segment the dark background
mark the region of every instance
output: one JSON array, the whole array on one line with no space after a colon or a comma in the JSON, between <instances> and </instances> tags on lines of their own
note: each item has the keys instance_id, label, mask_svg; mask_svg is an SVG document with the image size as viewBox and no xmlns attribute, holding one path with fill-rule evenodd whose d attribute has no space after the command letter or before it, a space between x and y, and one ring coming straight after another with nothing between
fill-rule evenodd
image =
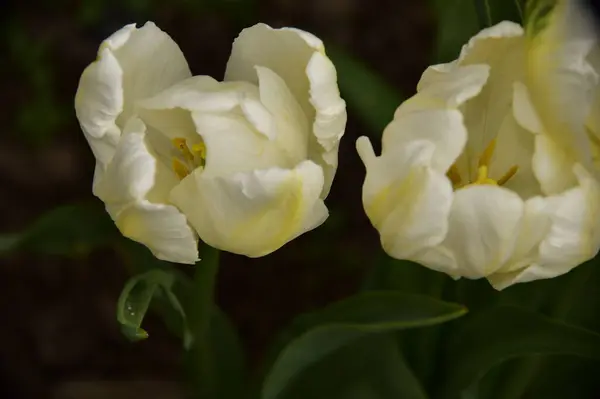
<instances>
[{"instance_id":1,"label":"dark background","mask_svg":"<svg viewBox=\"0 0 600 399\"><path fill-rule=\"evenodd\" d=\"M206 74L221 79L233 39L242 28L261 21L276 27L293 26L309 31L364 61L401 92L412 93L422 71L429 63L435 26L425 0L121 0L69 0L41 1L0 2L1 56L0 127L0 233L18 232L55 206L81 201L98 201L90 194L94 161L73 112L73 100L81 71L94 60L100 41L127 23L151 20L172 36L182 49L194 74ZM0 258L0 398L115 399L180 398L180 343L172 338L156 317L149 316L143 325L150 333L150 339L133 345L120 335L115 316L116 301L128 274L115 251L99 250L74 258L23 253ZM327 202L332 216L321 228L306 234L268 257L255 260L224 254L218 285L218 302L236 324L253 365L258 365L267 343L295 314L310 310L353 292L379 249L377 236L365 217L360 201L364 170L353 147L357 136L373 133L350 110L347 130L341 146L339 171Z\"/></svg>"}]
</instances>

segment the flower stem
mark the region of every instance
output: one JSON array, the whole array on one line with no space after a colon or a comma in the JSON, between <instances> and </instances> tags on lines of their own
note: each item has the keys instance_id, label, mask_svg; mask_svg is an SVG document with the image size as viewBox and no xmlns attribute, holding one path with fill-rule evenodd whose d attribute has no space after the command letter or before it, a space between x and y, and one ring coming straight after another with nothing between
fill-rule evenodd
<instances>
[{"instance_id":1,"label":"flower stem","mask_svg":"<svg viewBox=\"0 0 600 399\"><path fill-rule=\"evenodd\" d=\"M213 399L217 397L217 388L214 376L214 362L211 342L210 325L211 319L214 312L214 300L215 284L219 263L219 251L206 245L201 251L201 261L196 264L193 283L193 288L188 306L189 312L189 324L194 338L193 343L187 355L186 369L193 391L193 398L202 399Z\"/></svg>"},{"instance_id":2,"label":"flower stem","mask_svg":"<svg viewBox=\"0 0 600 399\"><path fill-rule=\"evenodd\" d=\"M511 372L512 378L505 384L506 388L501 397L508 399L517 399L522 397L526 394L531 382L539 372L543 365L544 357L539 355L525 358L519 361L515 368ZM566 320L577 298L584 288L589 278L590 272L592 268L585 264L580 266L579 270L575 270L567 277L562 295L559 296L560 300L556 302L550 316L559 320Z\"/></svg>"}]
</instances>

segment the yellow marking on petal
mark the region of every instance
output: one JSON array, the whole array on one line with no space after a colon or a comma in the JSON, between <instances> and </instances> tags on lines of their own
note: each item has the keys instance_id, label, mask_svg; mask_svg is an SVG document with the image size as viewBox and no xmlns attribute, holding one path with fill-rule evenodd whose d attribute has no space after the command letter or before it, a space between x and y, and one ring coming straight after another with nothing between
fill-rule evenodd
<instances>
[{"instance_id":1,"label":"yellow marking on petal","mask_svg":"<svg viewBox=\"0 0 600 399\"><path fill-rule=\"evenodd\" d=\"M177 158L173 158L172 161L172 168L180 180L186 177L190 172L187 166Z\"/></svg>"},{"instance_id":2,"label":"yellow marking on petal","mask_svg":"<svg viewBox=\"0 0 600 399\"><path fill-rule=\"evenodd\" d=\"M451 166L447 173L448 178L452 181L455 190L474 185L491 185L500 186L505 184L517 173L518 169L517 165L512 166L500 179L496 180L489 176L489 169L492 158L493 157L496 145L496 140L492 139L479 159L478 163L477 176L476 180L465 184L461 184L461 177L455 164Z\"/></svg>"}]
</instances>

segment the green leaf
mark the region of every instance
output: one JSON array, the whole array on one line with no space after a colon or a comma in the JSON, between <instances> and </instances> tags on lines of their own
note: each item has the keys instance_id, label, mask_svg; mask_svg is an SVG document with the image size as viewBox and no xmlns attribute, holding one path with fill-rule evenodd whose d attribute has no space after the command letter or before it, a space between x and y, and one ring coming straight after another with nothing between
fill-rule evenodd
<instances>
[{"instance_id":1,"label":"green leaf","mask_svg":"<svg viewBox=\"0 0 600 399\"><path fill-rule=\"evenodd\" d=\"M386 399L391 398L414 399L428 399L420 383L414 376L398 350L393 334L368 334L367 335L333 353L304 372L291 384L281 396L286 399Z\"/></svg>"},{"instance_id":2,"label":"green leaf","mask_svg":"<svg viewBox=\"0 0 600 399\"><path fill-rule=\"evenodd\" d=\"M461 48L476 34L482 29L496 24L504 20L508 20L521 23L521 7L518 0L430 0L433 9L438 23L434 56L435 62L448 62L458 58Z\"/></svg>"},{"instance_id":3,"label":"green leaf","mask_svg":"<svg viewBox=\"0 0 600 399\"><path fill-rule=\"evenodd\" d=\"M335 64L338 76L338 83L342 96L353 111L373 132L373 137L379 137L388 123L392 121L395 110L405 98L380 76L361 61L353 57L342 49L334 46L327 46L327 55Z\"/></svg>"},{"instance_id":4,"label":"green leaf","mask_svg":"<svg viewBox=\"0 0 600 399\"><path fill-rule=\"evenodd\" d=\"M461 316L466 313L466 309L458 305L444 302L426 297L395 292L366 292L336 303L318 312L299 317L288 334L290 341L279 353L263 385L262 399L274 399L279 397L290 383L304 371L338 350L367 335L439 324Z\"/></svg>"},{"instance_id":5,"label":"green leaf","mask_svg":"<svg viewBox=\"0 0 600 399\"><path fill-rule=\"evenodd\" d=\"M437 25L436 43L434 53L434 59L438 62L448 62L457 58L460 52L461 47L474 35L480 30L477 12L473 0L430 0L432 6L437 19Z\"/></svg>"},{"instance_id":6,"label":"green leaf","mask_svg":"<svg viewBox=\"0 0 600 399\"><path fill-rule=\"evenodd\" d=\"M217 397L221 399L238 398L244 397L244 384L246 377L246 372L244 350L234 326L224 313L215 307L210 325L211 334L210 341L212 349L217 390Z\"/></svg>"},{"instance_id":7,"label":"green leaf","mask_svg":"<svg viewBox=\"0 0 600 399\"><path fill-rule=\"evenodd\" d=\"M175 312L182 318L184 327L183 334L183 341L184 347L188 348L192 342L192 337L186 327L186 314L182 305L178 298L174 292L174 287L178 280L178 274L175 270L169 271L155 269L135 276L129 279L124 288L118 301L117 308L117 320L121 324L122 330L126 337L133 341L138 341L148 338L148 334L141 326L152 300L156 296L161 297L167 301Z\"/></svg>"},{"instance_id":8,"label":"green leaf","mask_svg":"<svg viewBox=\"0 0 600 399\"><path fill-rule=\"evenodd\" d=\"M56 208L43 215L22 233L11 234L0 237L0 253L5 253L17 250L25 250L43 254L58 255L78 255L85 254L96 248L108 245L120 236L113 222L101 206L94 204L85 203L67 205Z\"/></svg>"},{"instance_id":9,"label":"green leaf","mask_svg":"<svg viewBox=\"0 0 600 399\"><path fill-rule=\"evenodd\" d=\"M449 351L445 363L445 381L441 385L440 398L456 397L482 378L491 368L509 359L524 356L542 354L555 354L572 355L600 360L600 334L555 320L537 313L516 307L502 306L478 314L464 320L460 328L448 344Z\"/></svg>"}]
</instances>

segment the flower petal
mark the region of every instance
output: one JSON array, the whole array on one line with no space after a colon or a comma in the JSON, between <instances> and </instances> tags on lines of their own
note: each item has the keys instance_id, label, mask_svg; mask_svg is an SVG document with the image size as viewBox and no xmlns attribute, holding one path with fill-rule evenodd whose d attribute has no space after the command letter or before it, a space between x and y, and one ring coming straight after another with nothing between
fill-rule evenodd
<instances>
[{"instance_id":1,"label":"flower petal","mask_svg":"<svg viewBox=\"0 0 600 399\"><path fill-rule=\"evenodd\" d=\"M262 103L271 114L275 123L276 135L275 139L277 143L287 155L290 163L288 167L292 167L307 158L307 148L309 135L306 117L296 100L283 80L274 72L268 68L257 66L256 70L259 80L260 99Z\"/></svg>"},{"instance_id":2,"label":"flower petal","mask_svg":"<svg viewBox=\"0 0 600 399\"><path fill-rule=\"evenodd\" d=\"M518 167L516 174L505 183L502 186L515 192L525 199L542 194L539 182L533 172L532 161L534 154L535 135L521 127L516 121L513 112L509 112L505 116L499 128L495 143L495 150L490 163L490 167L489 174L498 180L503 176L513 167Z\"/></svg>"},{"instance_id":3,"label":"flower petal","mask_svg":"<svg viewBox=\"0 0 600 399\"><path fill-rule=\"evenodd\" d=\"M192 76L183 54L175 42L152 22L147 22L143 27L131 32L127 41L121 46L113 51L123 71L124 108L120 120L124 124L131 115L136 100L146 98L162 91L175 83Z\"/></svg>"},{"instance_id":4,"label":"flower petal","mask_svg":"<svg viewBox=\"0 0 600 399\"><path fill-rule=\"evenodd\" d=\"M337 165L337 147L345 129L346 119L345 102L340 98L335 67L325 54L323 44L320 39L307 32L291 28L274 29L264 24L257 24L242 31L234 43L225 75L225 81L238 80L257 83L258 79L255 66L267 67L282 78L304 111L307 119L312 126L313 135L310 136L309 149L312 159L324 168L326 179L322 196L327 196Z\"/></svg>"},{"instance_id":5,"label":"flower petal","mask_svg":"<svg viewBox=\"0 0 600 399\"><path fill-rule=\"evenodd\" d=\"M576 1L559 1L547 17L548 21L543 30L530 37L527 55L527 84L533 102L540 117L543 122L546 134L573 159L581 163L586 167L591 167L591 151L585 125L594 97L594 90L598 82L598 74L587 59L597 38L594 28L590 25L591 21L579 8Z\"/></svg>"},{"instance_id":6,"label":"flower petal","mask_svg":"<svg viewBox=\"0 0 600 399\"><path fill-rule=\"evenodd\" d=\"M550 195L560 193L572 187L576 184L576 178L572 171L574 160L564 147L555 142L552 138L543 134L535 136L535 149L532 161L533 172L540 183L541 189L546 195Z\"/></svg>"},{"instance_id":7,"label":"flower petal","mask_svg":"<svg viewBox=\"0 0 600 399\"><path fill-rule=\"evenodd\" d=\"M82 74L75 98L75 109L77 118L94 154L95 158L103 165L107 165L114 154L120 135L120 128L116 126L115 122L123 107L122 70L117 60L109 49L104 49L99 53L98 60L88 66Z\"/></svg>"},{"instance_id":8,"label":"flower petal","mask_svg":"<svg viewBox=\"0 0 600 399\"><path fill-rule=\"evenodd\" d=\"M166 203L170 191L178 182L172 171L159 162L149 149L146 142L145 128L139 119L131 119L127 125L112 160L103 173L95 175L94 193L106 204L107 210L124 236L146 245L159 259L182 263L193 263L198 259L197 246L197 238L187 223L185 216L173 206Z\"/></svg>"},{"instance_id":9,"label":"flower petal","mask_svg":"<svg viewBox=\"0 0 600 399\"><path fill-rule=\"evenodd\" d=\"M322 168L312 162L306 160L292 170L274 168L237 174L231 177L210 177L198 170L183 180L172 192L171 199L186 215L202 240L210 245L223 250L252 257L264 256L276 250L298 235L324 221L326 217L326 210L319 196L322 190L323 182Z\"/></svg>"},{"instance_id":10,"label":"flower petal","mask_svg":"<svg viewBox=\"0 0 600 399\"><path fill-rule=\"evenodd\" d=\"M467 140L467 132L463 122L462 114L459 110L440 109L420 111L408 113L401 113L385 128L382 139L383 153L390 151L397 147L404 146L411 142L425 140L431 142L434 146L434 152L431 158L431 167L444 175L461 153Z\"/></svg>"},{"instance_id":11,"label":"flower petal","mask_svg":"<svg viewBox=\"0 0 600 399\"><path fill-rule=\"evenodd\" d=\"M137 30L134 25L128 25L113 34L101 44L98 54L98 59L86 68L81 77L75 99L75 110L81 126L97 159L105 167L113 155L123 127L131 115L134 101L156 93L179 80L189 77L190 72L182 53L170 37L159 29L153 23L149 22Z\"/></svg>"},{"instance_id":12,"label":"flower petal","mask_svg":"<svg viewBox=\"0 0 600 399\"><path fill-rule=\"evenodd\" d=\"M395 147L376 158L369 140L362 136L357 142L357 149L368 173L363 186L363 203L366 213L374 227L379 231L383 248L390 255L399 259L411 259L413 255L424 249L438 244L444 240L448 227L448 216L452 200L452 186L445 176L429 167L435 148L430 141L413 141L403 146Z\"/></svg>"},{"instance_id":13,"label":"flower petal","mask_svg":"<svg viewBox=\"0 0 600 399\"><path fill-rule=\"evenodd\" d=\"M496 271L509 259L513 252L523 216L524 204L517 194L509 190L497 186L476 185L457 190L454 194L454 198L449 218L449 229L445 240L441 245L451 250L455 257L461 276L474 279L488 276Z\"/></svg>"},{"instance_id":14,"label":"flower petal","mask_svg":"<svg viewBox=\"0 0 600 399\"><path fill-rule=\"evenodd\" d=\"M536 228L546 233L539 246L539 252L536 258L528 266L510 273L503 273L492 277L490 281L498 290L513 284L541 279L552 278L568 272L580 264L592 258L597 254L600 247L600 184L580 165L576 165L574 170L580 185L563 193L546 198L545 212L549 220Z\"/></svg>"},{"instance_id":15,"label":"flower petal","mask_svg":"<svg viewBox=\"0 0 600 399\"><path fill-rule=\"evenodd\" d=\"M187 264L194 264L198 259L198 238L188 224L185 216L175 207L171 205L151 203L145 200L133 203L121 210L116 216L115 221L117 226L123 235L148 247L157 258L172 262Z\"/></svg>"},{"instance_id":16,"label":"flower petal","mask_svg":"<svg viewBox=\"0 0 600 399\"><path fill-rule=\"evenodd\" d=\"M222 176L224 177L233 174L274 167L285 167L289 165L289 161L277 144L255 130L248 120L242 116L234 113L215 113L193 112L192 116L194 123L206 146L206 161L204 172L207 177Z\"/></svg>"}]
</instances>

